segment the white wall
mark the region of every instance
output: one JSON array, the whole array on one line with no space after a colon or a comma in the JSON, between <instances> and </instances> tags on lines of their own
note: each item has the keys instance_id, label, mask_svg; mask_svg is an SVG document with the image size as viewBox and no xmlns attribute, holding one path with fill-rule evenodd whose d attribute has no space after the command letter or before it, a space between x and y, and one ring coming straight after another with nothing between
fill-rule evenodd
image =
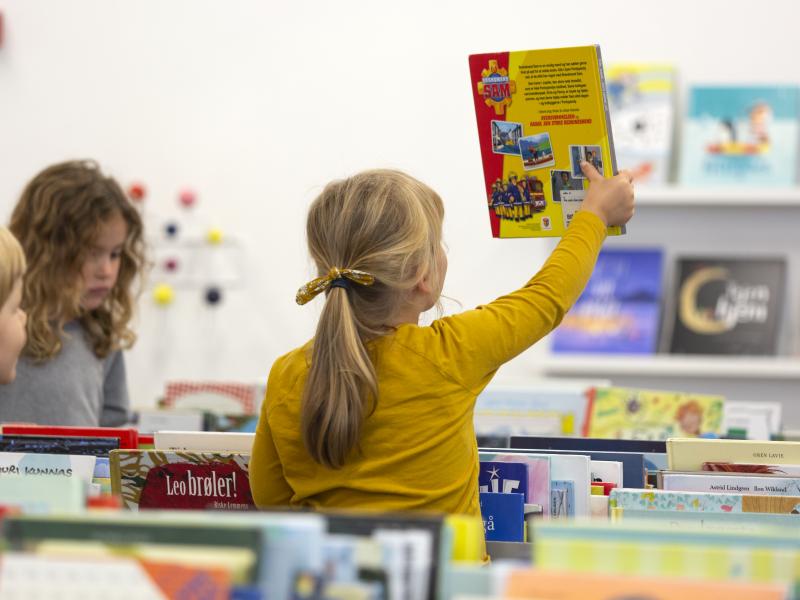
<instances>
[{"instance_id":1,"label":"white wall","mask_svg":"<svg viewBox=\"0 0 800 600\"><path fill-rule=\"evenodd\" d=\"M477 52L600 43L606 60L672 61L685 82L797 82L800 73L795 52L787 51L797 34L797 0L782 0L756 5L751 0L646 2L572 1L568 3L521 1L286 2L169 0L0 0L6 31L0 54L0 215L7 217L25 181L47 164L69 158L94 157L123 183L142 179L150 189L148 212L152 220L174 214L177 189L189 185L201 194L196 220L217 224L245 245L247 282L211 315L196 295L182 294L169 310L156 309L145 295L137 327L141 339L129 356L130 385L135 404L152 405L166 378L265 379L273 359L312 336L317 307L294 305L294 291L312 275L304 246L304 211L326 180L372 166L404 168L441 192L448 210L445 228L451 264L445 292L469 307L521 285L541 263L551 243L537 240L495 241L489 235L466 55ZM500 373L504 378L534 372L542 350L535 348Z\"/></svg>"}]
</instances>

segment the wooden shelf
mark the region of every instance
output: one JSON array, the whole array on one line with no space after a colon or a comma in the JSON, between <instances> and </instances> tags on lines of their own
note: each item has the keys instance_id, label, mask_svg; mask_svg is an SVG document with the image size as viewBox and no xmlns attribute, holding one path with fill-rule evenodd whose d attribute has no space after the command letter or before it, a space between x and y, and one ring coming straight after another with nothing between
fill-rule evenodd
<instances>
[{"instance_id":1,"label":"wooden shelf","mask_svg":"<svg viewBox=\"0 0 800 600\"><path fill-rule=\"evenodd\" d=\"M683 355L565 355L551 356L544 361L543 370L547 375L646 376L739 379L800 380L800 357L762 357Z\"/></svg>"},{"instance_id":2,"label":"wooden shelf","mask_svg":"<svg viewBox=\"0 0 800 600\"><path fill-rule=\"evenodd\" d=\"M744 188L740 187L722 188L689 188L677 186L657 187L650 188L642 186L637 189L637 206L661 206L700 207L721 206L758 208L759 207L781 207L800 208L800 187L780 188Z\"/></svg>"}]
</instances>

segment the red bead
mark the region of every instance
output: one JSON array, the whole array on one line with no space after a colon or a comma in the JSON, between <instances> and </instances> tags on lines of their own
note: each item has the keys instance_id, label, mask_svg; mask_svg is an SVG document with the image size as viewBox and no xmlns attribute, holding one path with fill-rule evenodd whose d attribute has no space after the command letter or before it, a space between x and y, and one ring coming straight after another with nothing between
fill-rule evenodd
<instances>
[{"instance_id":1,"label":"red bead","mask_svg":"<svg viewBox=\"0 0 800 600\"><path fill-rule=\"evenodd\" d=\"M129 186L128 190L128 194L131 199L135 201L141 201L145 198L146 194L146 189L144 185L140 183L134 183Z\"/></svg>"}]
</instances>

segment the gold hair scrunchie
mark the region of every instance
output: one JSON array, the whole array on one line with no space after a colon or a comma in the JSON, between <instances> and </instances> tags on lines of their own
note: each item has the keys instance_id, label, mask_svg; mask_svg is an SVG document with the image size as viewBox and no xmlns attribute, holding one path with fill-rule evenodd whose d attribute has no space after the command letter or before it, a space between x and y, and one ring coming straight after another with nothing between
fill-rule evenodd
<instances>
[{"instance_id":1,"label":"gold hair scrunchie","mask_svg":"<svg viewBox=\"0 0 800 600\"><path fill-rule=\"evenodd\" d=\"M340 269L335 267L330 269L327 275L322 277L317 278L302 286L298 291L296 295L296 302L300 305L304 305L319 294L329 289L334 282L346 283L343 280L344 278L360 285L369 286L373 285L375 280L374 276L363 271L348 269Z\"/></svg>"}]
</instances>

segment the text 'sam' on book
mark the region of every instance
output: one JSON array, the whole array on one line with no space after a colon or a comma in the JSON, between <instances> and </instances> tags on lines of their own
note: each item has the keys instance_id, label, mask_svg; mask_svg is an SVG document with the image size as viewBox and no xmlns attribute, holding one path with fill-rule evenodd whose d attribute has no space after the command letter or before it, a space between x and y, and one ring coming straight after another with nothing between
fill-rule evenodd
<instances>
[{"instance_id":1,"label":"text 'sam' on book","mask_svg":"<svg viewBox=\"0 0 800 600\"><path fill-rule=\"evenodd\" d=\"M536 237L561 237L581 205L589 185L580 167L581 160L589 162L605 177L612 177L617 170L599 45L578 47L478 54L469 56L470 81L475 108L484 175L483 200L486 204L493 237L505 238ZM609 235L620 235L624 228L610 226Z\"/></svg>"},{"instance_id":2,"label":"text 'sam' on book","mask_svg":"<svg viewBox=\"0 0 800 600\"><path fill-rule=\"evenodd\" d=\"M781 317L784 305L787 266L785 258L690 257L678 260L674 303L675 307L669 352L681 354L752 355L775 355L778 349Z\"/></svg>"}]
</instances>

